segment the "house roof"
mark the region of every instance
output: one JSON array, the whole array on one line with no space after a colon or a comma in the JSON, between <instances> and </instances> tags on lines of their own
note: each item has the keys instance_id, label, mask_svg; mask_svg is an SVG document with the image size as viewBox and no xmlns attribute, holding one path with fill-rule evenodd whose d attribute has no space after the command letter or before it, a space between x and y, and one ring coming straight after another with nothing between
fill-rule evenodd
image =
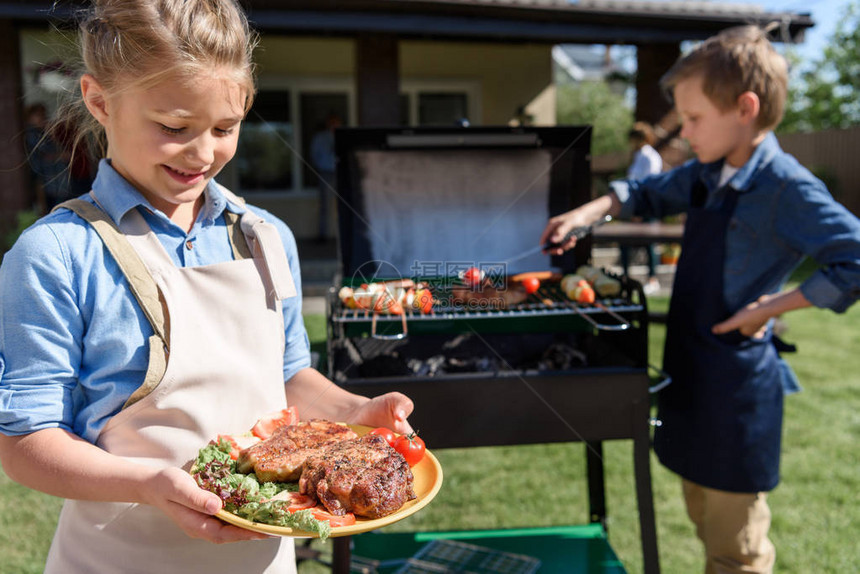
<instances>
[{"instance_id":1,"label":"house roof","mask_svg":"<svg viewBox=\"0 0 860 574\"><path fill-rule=\"evenodd\" d=\"M256 28L262 31L303 34L353 35L371 33L384 33L413 38L476 40L506 42L637 44L676 42L703 39L726 27L743 24L768 24L777 22L780 26L774 40L802 42L804 30L815 25L808 13L768 12L757 6L729 2L616 0L580 0L574 3L563 0L241 0ZM22 20L69 19L76 9L85 4L84 0L0 0L0 17Z\"/></svg>"}]
</instances>

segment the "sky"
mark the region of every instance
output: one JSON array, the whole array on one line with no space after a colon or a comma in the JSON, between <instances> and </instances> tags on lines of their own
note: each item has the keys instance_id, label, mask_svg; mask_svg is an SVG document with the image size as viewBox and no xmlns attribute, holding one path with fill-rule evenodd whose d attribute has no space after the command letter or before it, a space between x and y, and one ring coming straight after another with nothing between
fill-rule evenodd
<instances>
[{"instance_id":1,"label":"sky","mask_svg":"<svg viewBox=\"0 0 860 574\"><path fill-rule=\"evenodd\" d=\"M815 26L806 31L804 43L793 46L795 51L806 62L818 59L835 31L839 17L843 14L850 0L728 0L731 2L758 5L762 7L767 11L782 11L800 13L810 13Z\"/></svg>"}]
</instances>

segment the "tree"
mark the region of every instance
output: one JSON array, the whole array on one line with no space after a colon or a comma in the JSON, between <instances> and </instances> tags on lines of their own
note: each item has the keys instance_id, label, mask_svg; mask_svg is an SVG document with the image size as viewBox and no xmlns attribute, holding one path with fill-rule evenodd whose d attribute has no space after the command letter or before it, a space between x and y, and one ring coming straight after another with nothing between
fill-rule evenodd
<instances>
[{"instance_id":1,"label":"tree","mask_svg":"<svg viewBox=\"0 0 860 574\"><path fill-rule=\"evenodd\" d=\"M860 28L860 0L855 0L847 5L837 25L836 31L825 48L822 57L803 69L790 91L784 119L780 127L782 132L803 131L815 131L860 125Z\"/></svg>"},{"instance_id":2,"label":"tree","mask_svg":"<svg viewBox=\"0 0 860 574\"><path fill-rule=\"evenodd\" d=\"M559 85L557 93L557 123L572 125L592 125L593 129L591 150L595 154L601 154L628 150L627 134L633 123L633 112L626 103L623 95L615 94L605 81L584 81L579 83Z\"/></svg>"}]
</instances>

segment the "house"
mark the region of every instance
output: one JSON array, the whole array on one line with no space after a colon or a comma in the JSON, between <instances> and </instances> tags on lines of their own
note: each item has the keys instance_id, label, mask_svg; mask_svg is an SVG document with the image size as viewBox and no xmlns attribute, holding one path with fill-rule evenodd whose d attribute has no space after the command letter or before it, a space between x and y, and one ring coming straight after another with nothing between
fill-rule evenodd
<instances>
[{"instance_id":1,"label":"house","mask_svg":"<svg viewBox=\"0 0 860 574\"><path fill-rule=\"evenodd\" d=\"M747 5L697 1L581 0L575 3L557 0L243 0L251 22L262 35L258 53L259 95L246 123L237 157L218 179L242 195L286 220L300 239L316 234L317 181L307 161L310 138L330 112L338 113L347 125L451 125L464 117L474 125L507 124L525 112L535 124L555 124L555 98L552 55L555 46L570 44L636 45L638 59L636 118L656 122L668 112L668 106L657 88L657 79L677 58L683 41L703 39L726 27L747 23L779 23L776 40L797 42L813 23L808 14L766 12ZM22 107L40 100L54 108L57 94L70 82L55 66L71 59L74 14L87 3L81 0L0 0L0 97L2 164L0 171L0 233L12 227L16 213L33 205L22 142Z\"/></svg>"}]
</instances>

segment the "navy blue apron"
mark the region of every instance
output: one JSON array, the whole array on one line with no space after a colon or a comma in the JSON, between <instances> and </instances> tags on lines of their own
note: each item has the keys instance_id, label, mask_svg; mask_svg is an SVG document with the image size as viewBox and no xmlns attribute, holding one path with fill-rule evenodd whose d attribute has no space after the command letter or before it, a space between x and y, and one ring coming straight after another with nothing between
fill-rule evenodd
<instances>
[{"instance_id":1,"label":"navy blue apron","mask_svg":"<svg viewBox=\"0 0 860 574\"><path fill-rule=\"evenodd\" d=\"M723 295L723 276L726 232L737 202L737 191L729 187L723 204L717 209L704 210L705 187L700 183L694 191L686 222L681 257L678 263L668 317L664 359L664 368L674 381L660 392L657 399L658 417L662 423L655 431L654 448L662 464L684 478L703 486L733 492L755 492L772 490L778 483L783 401L781 365L769 331L761 341L748 338L736 331L722 335L711 334L712 326L730 317L736 310L728 308Z\"/></svg>"}]
</instances>

